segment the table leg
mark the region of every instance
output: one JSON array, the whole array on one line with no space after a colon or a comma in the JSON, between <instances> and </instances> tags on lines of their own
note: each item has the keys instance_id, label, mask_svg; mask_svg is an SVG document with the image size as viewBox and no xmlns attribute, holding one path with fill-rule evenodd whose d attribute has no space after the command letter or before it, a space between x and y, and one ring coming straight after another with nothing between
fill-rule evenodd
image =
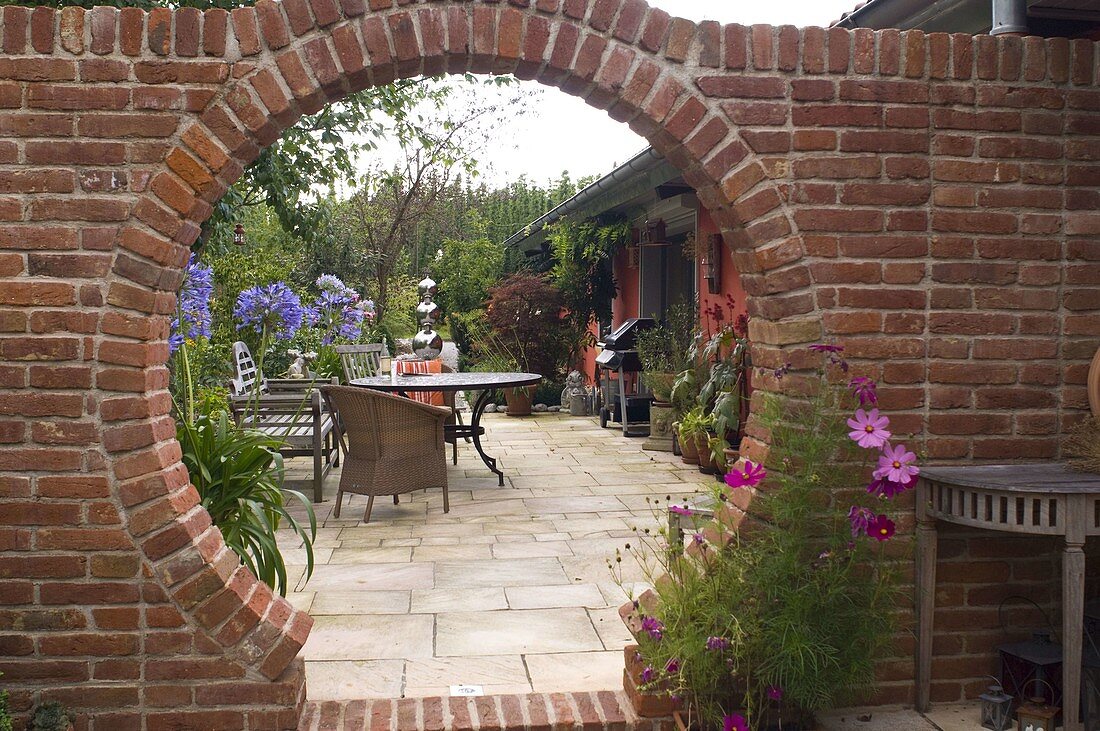
<instances>
[{"instance_id":1,"label":"table leg","mask_svg":"<svg viewBox=\"0 0 1100 731\"><path fill-rule=\"evenodd\" d=\"M499 487L504 485L504 478L503 473L497 466L497 460L487 455L482 446L480 438L481 431L480 424L482 415L491 397L495 392L494 388L481 391L472 409L471 420L472 437L475 449L487 467L498 476Z\"/></svg>"},{"instance_id":2,"label":"table leg","mask_svg":"<svg viewBox=\"0 0 1100 731\"><path fill-rule=\"evenodd\" d=\"M1083 726L1080 716L1081 671L1082 663L1084 601L1085 557L1083 550L1085 539L1085 528L1084 519L1087 503L1073 499L1079 496L1072 496L1067 514L1065 545L1063 556L1063 695L1062 711L1064 731L1083 731Z\"/></svg>"},{"instance_id":3,"label":"table leg","mask_svg":"<svg viewBox=\"0 0 1100 731\"><path fill-rule=\"evenodd\" d=\"M926 512L928 486L921 480L918 484L916 496L917 510L917 560L916 564L917 578L917 668L916 709L920 712L928 711L930 702L930 687L933 644L937 549L937 533L934 520Z\"/></svg>"}]
</instances>

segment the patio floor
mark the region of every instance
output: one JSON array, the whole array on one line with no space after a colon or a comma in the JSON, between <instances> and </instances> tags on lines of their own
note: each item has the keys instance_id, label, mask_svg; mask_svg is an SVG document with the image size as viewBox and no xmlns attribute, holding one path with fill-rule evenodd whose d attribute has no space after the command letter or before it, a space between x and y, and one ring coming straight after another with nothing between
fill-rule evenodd
<instances>
[{"instance_id":1,"label":"patio floor","mask_svg":"<svg viewBox=\"0 0 1100 731\"><path fill-rule=\"evenodd\" d=\"M454 685L480 685L485 694L573 691L622 690L622 648L631 640L616 611L628 597L612 577L606 562L640 530L658 527L659 518L646 498L687 498L711 479L668 453L642 451L643 438L626 439L615 429L601 429L593 419L549 413L521 419L486 414L486 452L498 458L507 478L501 488L470 445L460 444L458 466L449 466L451 511L444 515L440 490L403 495L400 506L387 499L376 500L370 524L360 522L367 499L353 495L337 520L332 514L339 473L335 469L326 482L326 503L316 506L319 525L314 575L287 598L314 616L316 623L304 649L311 700L447 696ZM624 558L622 571L627 591L645 578L641 567ZM304 553L288 540L287 562L300 578ZM302 459L290 464L292 477L308 470Z\"/></svg>"}]
</instances>

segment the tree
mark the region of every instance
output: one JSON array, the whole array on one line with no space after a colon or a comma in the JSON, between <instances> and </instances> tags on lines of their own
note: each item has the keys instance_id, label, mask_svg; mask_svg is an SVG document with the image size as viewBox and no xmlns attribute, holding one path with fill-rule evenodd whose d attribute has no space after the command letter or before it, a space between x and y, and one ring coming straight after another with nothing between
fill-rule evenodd
<instances>
[{"instance_id":1,"label":"tree","mask_svg":"<svg viewBox=\"0 0 1100 731\"><path fill-rule=\"evenodd\" d=\"M231 232L242 208L262 204L274 211L283 228L306 243L331 235L332 197L338 184L345 181L354 186L358 176L358 164L362 155L377 149L381 141L396 141L404 147L431 143L433 132L424 122L425 110L439 112L454 92L455 84L435 79L418 78L402 80L361 91L333 104L314 115L307 116L285 131L279 140L264 150L216 206L214 214L204 227L202 243L219 247L231 240ZM478 83L471 77L466 77L467 83ZM329 196L317 194L327 189Z\"/></svg>"},{"instance_id":2,"label":"tree","mask_svg":"<svg viewBox=\"0 0 1100 731\"><path fill-rule=\"evenodd\" d=\"M455 95L448 100L449 116L417 116L418 135L398 139L402 160L392 169L371 168L358 182L357 191L347 200L334 205L329 237L311 240L312 260L344 275L347 279L362 281L376 303L379 321L386 318L391 286L396 276L420 276L420 265L434 258L443 240L459 236L464 220L454 215L460 195L459 177L477 174L476 157L506 118L515 119L517 106L513 99L491 104L477 100L469 87L465 96ZM435 237L427 250L422 235L423 230L432 230Z\"/></svg>"}]
</instances>

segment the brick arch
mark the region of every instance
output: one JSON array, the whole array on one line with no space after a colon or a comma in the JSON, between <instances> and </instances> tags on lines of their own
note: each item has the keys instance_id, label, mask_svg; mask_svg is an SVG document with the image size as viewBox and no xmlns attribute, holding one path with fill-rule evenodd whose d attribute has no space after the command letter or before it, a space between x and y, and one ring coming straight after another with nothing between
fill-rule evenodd
<instances>
[{"instance_id":1,"label":"brick arch","mask_svg":"<svg viewBox=\"0 0 1100 731\"><path fill-rule=\"evenodd\" d=\"M312 624L238 565L188 485L169 413L165 336L187 252L214 203L257 154L300 116L359 89L424 72L509 72L559 87L631 126L678 167L717 217L749 293L757 365L808 364L805 344L825 337L846 339L858 368L887 381L884 396L901 431L927 431L926 449L938 459L982 458L1009 447L1048 457L1059 428L1083 406L1082 371L1097 343L1097 217L1084 211L1098 202L1096 52L1092 43L691 23L634 0L286 0L261 2L237 11L4 8L0 20L0 109L0 186L0 386L0 466L13 473L0 477L0 597L0 638L19 707L47 692L88 713L90 729L136 722L232 728L295 727L305 684L300 662L293 661ZM885 689L884 700L905 702L910 682ZM754 430L742 447L759 455L767 436ZM797 374L780 383L761 378L762 388L798 387ZM1004 412L1017 397L1027 404L1018 415ZM29 632L9 635L17 616ZM1041 410L1055 404L1054 427Z\"/></svg>"}]
</instances>

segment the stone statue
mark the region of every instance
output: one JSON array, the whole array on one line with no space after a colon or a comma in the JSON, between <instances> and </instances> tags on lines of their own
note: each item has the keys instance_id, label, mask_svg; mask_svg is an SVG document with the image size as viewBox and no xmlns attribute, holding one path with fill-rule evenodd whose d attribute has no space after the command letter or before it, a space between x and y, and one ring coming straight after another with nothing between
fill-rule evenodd
<instances>
[{"instance_id":1,"label":"stone statue","mask_svg":"<svg viewBox=\"0 0 1100 731\"><path fill-rule=\"evenodd\" d=\"M293 379L303 379L307 377L308 369L304 354L295 349L289 349L286 354L293 359L288 369L287 377Z\"/></svg>"}]
</instances>

